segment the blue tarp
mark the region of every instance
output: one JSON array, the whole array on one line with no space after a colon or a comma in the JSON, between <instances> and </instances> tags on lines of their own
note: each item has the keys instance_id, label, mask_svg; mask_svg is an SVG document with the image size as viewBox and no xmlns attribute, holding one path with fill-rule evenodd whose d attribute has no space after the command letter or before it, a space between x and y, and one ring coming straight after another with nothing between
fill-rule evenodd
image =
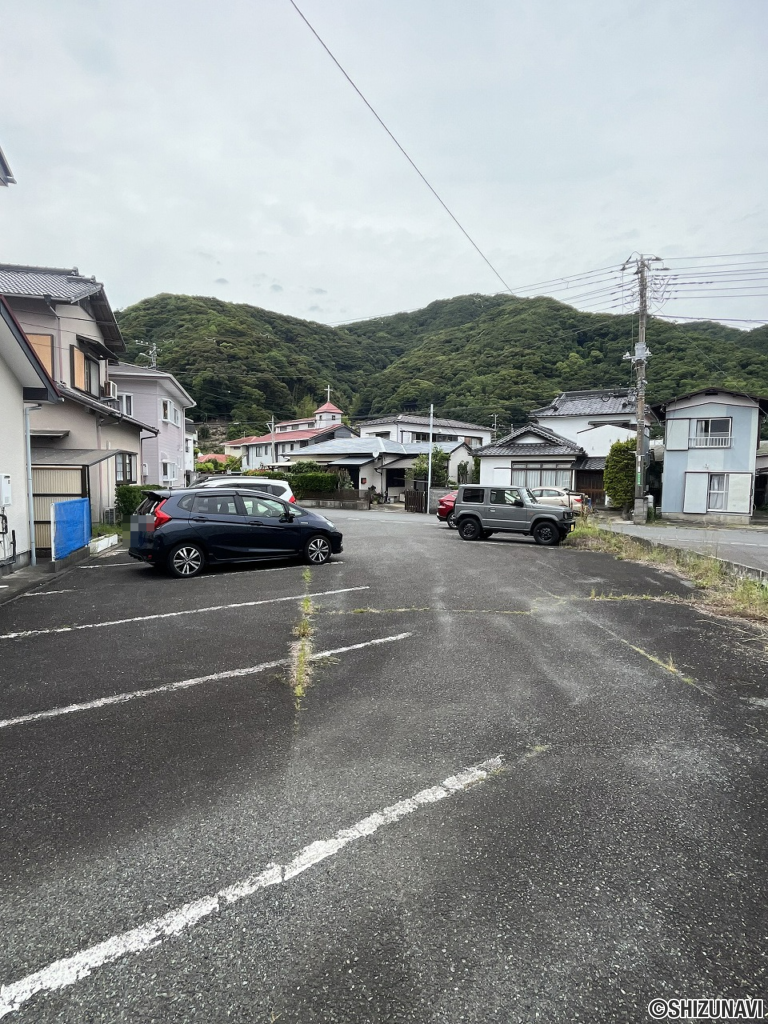
<instances>
[{"instance_id":1,"label":"blue tarp","mask_svg":"<svg viewBox=\"0 0 768 1024\"><path fill-rule=\"evenodd\" d=\"M53 502L52 507L52 559L59 560L89 544L91 536L90 502L86 497L72 500Z\"/></svg>"}]
</instances>

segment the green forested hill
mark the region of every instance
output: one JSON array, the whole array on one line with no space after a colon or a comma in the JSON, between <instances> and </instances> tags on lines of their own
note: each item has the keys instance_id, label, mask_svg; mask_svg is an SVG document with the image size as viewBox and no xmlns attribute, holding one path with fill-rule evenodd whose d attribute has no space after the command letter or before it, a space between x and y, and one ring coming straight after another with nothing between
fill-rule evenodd
<instances>
[{"instance_id":1,"label":"green forested hill","mask_svg":"<svg viewBox=\"0 0 768 1024\"><path fill-rule=\"evenodd\" d=\"M431 401L441 414L488 423L495 412L504 424L523 421L527 412L562 390L629 384L629 366L621 357L633 345L636 317L585 313L548 298L470 295L435 302L421 310L333 328L241 304L185 296L157 295L116 314L133 361L145 350L137 342L158 344L159 365L175 374L198 402L198 412L208 417L231 418L259 430L272 412L278 419L307 414L323 396L325 385L334 387L333 400L352 415L363 416L412 409L426 411ZM652 353L648 371L648 391L651 402L713 384L768 395L768 327L746 332L711 322L672 324L658 319L650 321L647 340Z\"/></svg>"}]
</instances>

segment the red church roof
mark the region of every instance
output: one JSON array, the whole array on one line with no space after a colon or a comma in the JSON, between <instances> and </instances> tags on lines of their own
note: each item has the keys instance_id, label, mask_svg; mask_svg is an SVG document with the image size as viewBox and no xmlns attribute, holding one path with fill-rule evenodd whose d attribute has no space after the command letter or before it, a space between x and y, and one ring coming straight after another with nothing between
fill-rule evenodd
<instances>
[{"instance_id":1,"label":"red church roof","mask_svg":"<svg viewBox=\"0 0 768 1024\"><path fill-rule=\"evenodd\" d=\"M314 411L316 416L319 413L334 413L342 416L342 411L330 402L327 402Z\"/></svg>"}]
</instances>

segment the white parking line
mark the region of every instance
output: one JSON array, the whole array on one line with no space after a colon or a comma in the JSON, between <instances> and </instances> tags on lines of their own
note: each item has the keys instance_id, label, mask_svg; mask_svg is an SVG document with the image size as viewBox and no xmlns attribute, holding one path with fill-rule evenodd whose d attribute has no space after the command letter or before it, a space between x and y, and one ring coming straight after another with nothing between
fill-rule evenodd
<instances>
[{"instance_id":1,"label":"white parking line","mask_svg":"<svg viewBox=\"0 0 768 1024\"><path fill-rule=\"evenodd\" d=\"M461 793L472 786L482 782L503 766L503 757L497 756L445 779L440 783L373 813L326 839L317 840L301 849L285 864L270 864L259 873L184 905L128 931L122 932L71 956L60 959L16 982L0 987L0 1018L12 1013L38 993L63 989L89 976L96 970L125 956L156 947L166 939L187 931L206 918L271 886L283 884L339 852L349 845L372 835L383 827L393 825L422 807Z\"/></svg>"},{"instance_id":2,"label":"white parking line","mask_svg":"<svg viewBox=\"0 0 768 1024\"><path fill-rule=\"evenodd\" d=\"M48 591L38 591L20 595L25 598L46 596L71 592L75 592L74 588L65 589Z\"/></svg>"},{"instance_id":3,"label":"white parking line","mask_svg":"<svg viewBox=\"0 0 768 1024\"><path fill-rule=\"evenodd\" d=\"M156 694L176 691L200 685L207 682L215 682L257 674L270 669L288 665L292 659L284 658L247 667L223 671L142 690L131 691L94 700L51 709L0 721L0 729L16 726L46 719L122 703ZM312 655L310 660L314 661L371 646L394 642L413 636L410 631L343 647L319 652Z\"/></svg>"},{"instance_id":4,"label":"white parking line","mask_svg":"<svg viewBox=\"0 0 768 1024\"><path fill-rule=\"evenodd\" d=\"M136 566L141 563L135 560L128 562L106 564L92 565L83 565L77 567L80 569L95 569L108 568L132 566Z\"/></svg>"},{"instance_id":5,"label":"white parking line","mask_svg":"<svg viewBox=\"0 0 768 1024\"><path fill-rule=\"evenodd\" d=\"M23 631L4 634L0 634L0 640L15 639L21 639L44 634L54 634L80 630L100 628L136 622L166 619L172 617L197 614L291 601L303 600L306 594L299 594L294 596L218 605L194 609L134 617L117 620ZM325 596L369 589L368 585L327 591L307 595L310 597Z\"/></svg>"}]
</instances>

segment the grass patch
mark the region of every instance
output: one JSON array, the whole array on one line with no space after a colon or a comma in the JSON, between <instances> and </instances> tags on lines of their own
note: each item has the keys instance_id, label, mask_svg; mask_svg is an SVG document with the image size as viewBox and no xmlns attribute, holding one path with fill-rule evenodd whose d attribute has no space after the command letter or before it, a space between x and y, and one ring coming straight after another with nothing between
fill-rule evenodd
<instances>
[{"instance_id":1,"label":"grass patch","mask_svg":"<svg viewBox=\"0 0 768 1024\"><path fill-rule=\"evenodd\" d=\"M737 616L763 622L768 621L768 587L757 579L737 577L729 573L718 559L691 551L653 545L649 547L626 535L601 529L590 524L579 524L563 543L570 548L608 553L619 559L624 559L667 569L692 582L700 590L695 600L716 613ZM590 597L596 600L605 598L595 593L594 587Z\"/></svg>"}]
</instances>

